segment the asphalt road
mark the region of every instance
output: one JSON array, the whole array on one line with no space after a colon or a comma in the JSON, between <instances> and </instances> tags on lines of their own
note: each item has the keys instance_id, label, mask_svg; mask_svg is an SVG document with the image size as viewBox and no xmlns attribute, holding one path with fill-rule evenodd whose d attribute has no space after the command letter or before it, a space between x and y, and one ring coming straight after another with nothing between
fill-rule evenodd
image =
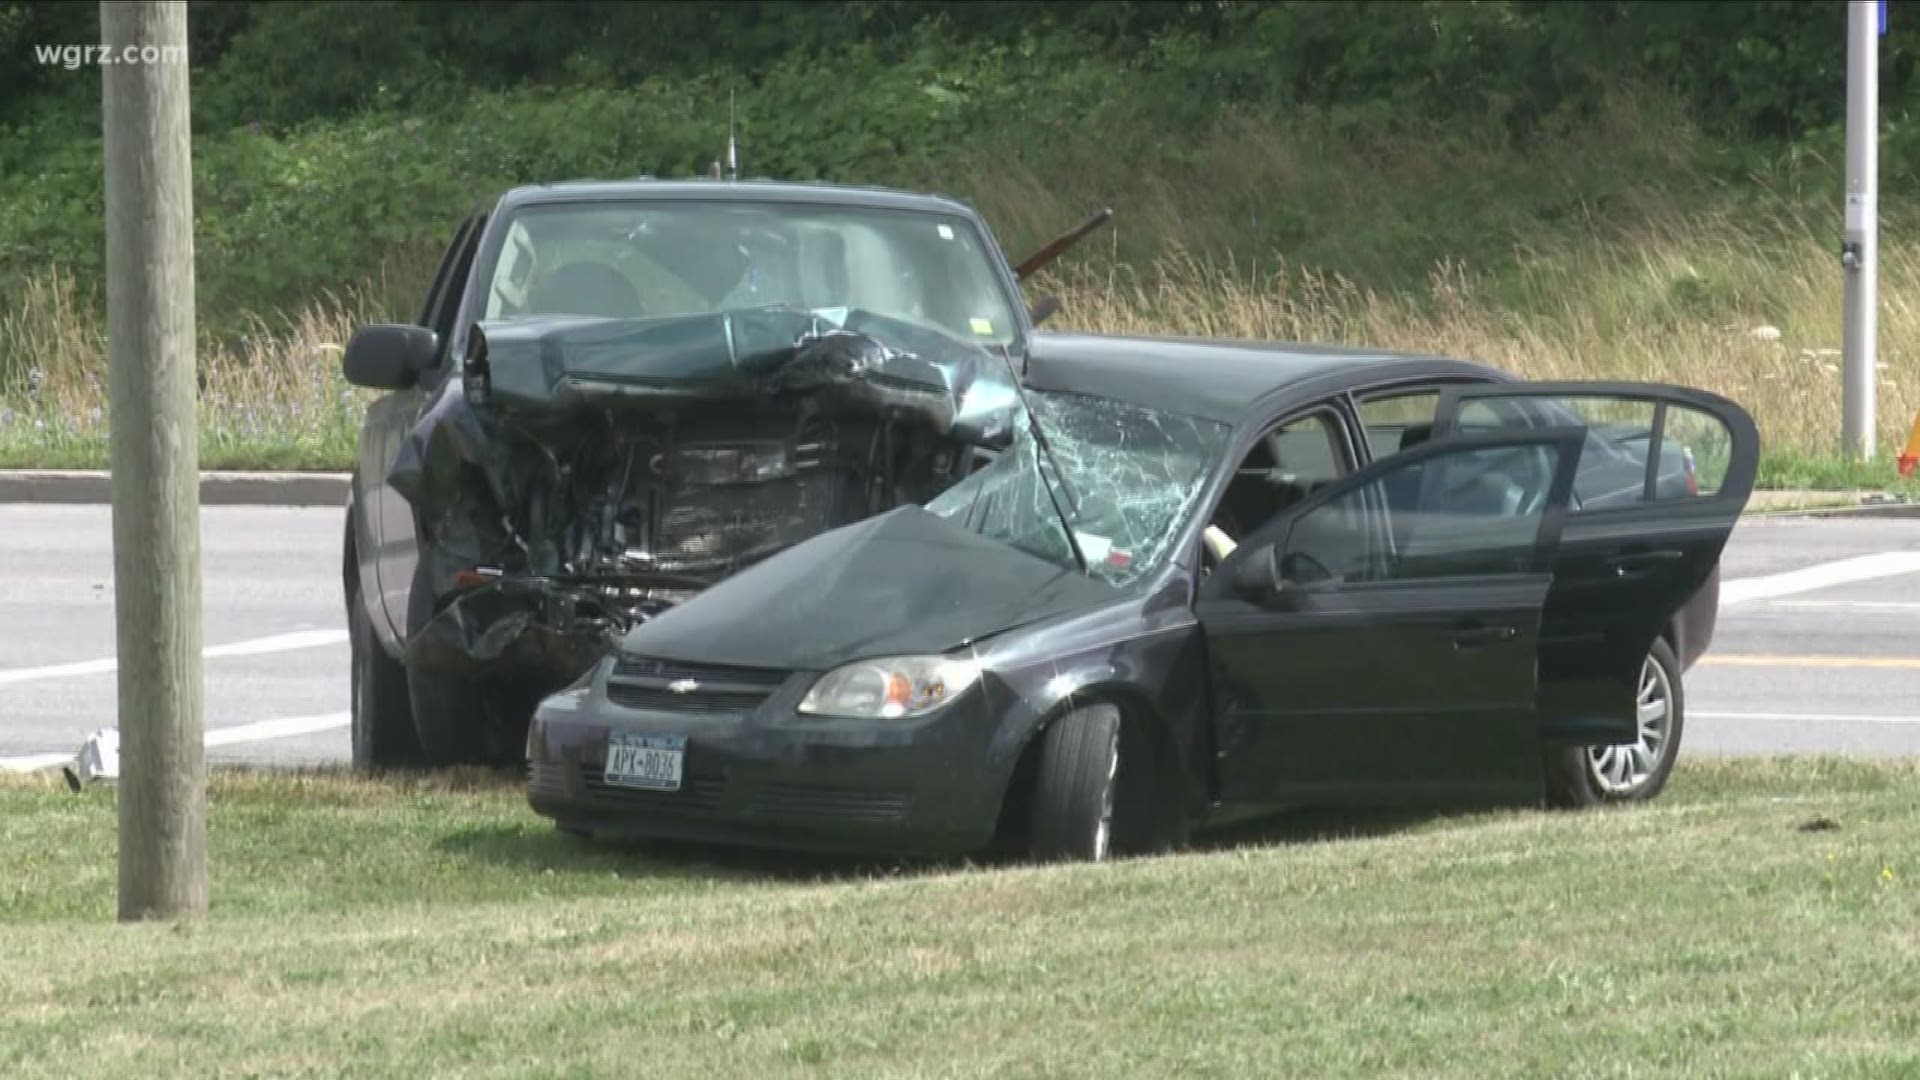
<instances>
[{"instance_id":1,"label":"asphalt road","mask_svg":"<svg viewBox=\"0 0 1920 1080\"><path fill-rule=\"evenodd\" d=\"M1920 754L1920 520L1749 520L1736 531L1725 556L1723 609L1713 651L1688 677L1686 752L1728 754L1811 753ZM294 765L341 761L347 757L348 659L339 586L341 510L218 506L203 509L205 643L215 650L206 663L206 717L212 761ZM0 769L42 766L72 753L90 730L113 725L116 712L110 511L104 506L0 505Z\"/></svg>"}]
</instances>

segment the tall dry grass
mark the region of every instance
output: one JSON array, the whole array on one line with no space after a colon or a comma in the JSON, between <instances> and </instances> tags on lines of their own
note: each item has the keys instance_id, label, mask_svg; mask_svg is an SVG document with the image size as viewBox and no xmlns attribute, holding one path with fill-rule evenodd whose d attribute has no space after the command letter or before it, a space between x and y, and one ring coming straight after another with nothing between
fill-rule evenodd
<instances>
[{"instance_id":1,"label":"tall dry grass","mask_svg":"<svg viewBox=\"0 0 1920 1080\"><path fill-rule=\"evenodd\" d=\"M1339 342L1476 359L1531 377L1653 380L1705 387L1735 398L1756 414L1769 448L1822 456L1837 452L1841 271L1823 232L1808 222L1785 218L1756 222L1725 214L1653 220L1631 234L1524 251L1515 271L1494 275L1452 263L1436 266L1423 288L1399 292L1371 290L1337 276L1277 264L1256 270L1175 251L1145 268L1070 269L1038 285L1066 301L1059 324L1103 333L1196 335L1301 342ZM355 324L382 316L371 288L322 298L287 319L254 321L234 341L200 343L203 455L211 462L343 467L349 462L366 400L339 378L339 352ZM29 283L0 310L0 447L12 462L98 451L108 428L104 335L92 298L70 277L56 270ZM1899 445L1920 401L1920 243L1896 240L1882 249L1880 394L1883 444Z\"/></svg>"},{"instance_id":2,"label":"tall dry grass","mask_svg":"<svg viewBox=\"0 0 1920 1080\"><path fill-rule=\"evenodd\" d=\"M1839 450L1841 274L1835 254L1804 221L1775 220L1759 228L1723 216L1655 222L1624 239L1527 253L1514 273L1483 276L1455 263L1436 266L1423 289L1389 294L1362 287L1335 275L1281 266L1258 273L1178 252L1143 273L1126 269L1068 272L1040 285L1062 296L1061 324L1104 334L1183 334L1281 341L1345 343L1479 360L1533 378L1650 380L1697 386L1728 395L1755 413L1768 447L1829 455ZM1882 442L1902 442L1920 401L1920 245L1897 242L1882 249L1879 392Z\"/></svg>"},{"instance_id":3,"label":"tall dry grass","mask_svg":"<svg viewBox=\"0 0 1920 1080\"><path fill-rule=\"evenodd\" d=\"M196 345L203 458L211 464L270 467L342 466L350 459L368 396L348 386L340 374L340 355L355 326L382 317L372 289L353 289L339 295L326 295L285 318L248 318L239 332L221 339L205 334ZM0 315L0 449L11 464L31 463L38 447L46 464L73 464L100 457L110 426L105 330L94 297L62 269L27 281Z\"/></svg>"}]
</instances>

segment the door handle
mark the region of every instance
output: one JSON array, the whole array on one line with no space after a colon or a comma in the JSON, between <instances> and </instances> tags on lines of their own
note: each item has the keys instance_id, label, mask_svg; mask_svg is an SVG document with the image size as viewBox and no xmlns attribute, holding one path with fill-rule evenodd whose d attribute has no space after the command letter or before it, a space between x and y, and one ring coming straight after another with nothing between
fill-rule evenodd
<instances>
[{"instance_id":1,"label":"door handle","mask_svg":"<svg viewBox=\"0 0 1920 1080\"><path fill-rule=\"evenodd\" d=\"M1475 626L1458 629L1453 636L1453 646L1456 651L1469 651L1482 648L1488 645L1514 640L1518 635L1517 627L1508 625Z\"/></svg>"},{"instance_id":2,"label":"door handle","mask_svg":"<svg viewBox=\"0 0 1920 1080\"><path fill-rule=\"evenodd\" d=\"M1684 552L1674 549L1657 549L1629 552L1607 558L1604 564L1618 576L1624 576L1634 573L1643 573L1662 565L1679 562L1685 557Z\"/></svg>"}]
</instances>

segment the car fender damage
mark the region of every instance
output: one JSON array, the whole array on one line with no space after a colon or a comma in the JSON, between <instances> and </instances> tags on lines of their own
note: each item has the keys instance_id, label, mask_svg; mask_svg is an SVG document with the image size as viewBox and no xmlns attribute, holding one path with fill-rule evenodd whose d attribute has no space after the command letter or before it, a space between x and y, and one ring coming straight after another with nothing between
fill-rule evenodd
<instances>
[{"instance_id":1,"label":"car fender damage","mask_svg":"<svg viewBox=\"0 0 1920 1080\"><path fill-rule=\"evenodd\" d=\"M679 317L627 319L546 316L477 324L460 375L442 384L398 451L387 480L416 512L425 582L435 599L424 625L410 628L409 668L508 679L537 693L575 680L627 630L748 566L824 531L932 498L968 474L979 446L1003 446L1010 438L1018 400L1004 359L947 334L857 309L826 312L755 308Z\"/></svg>"}]
</instances>

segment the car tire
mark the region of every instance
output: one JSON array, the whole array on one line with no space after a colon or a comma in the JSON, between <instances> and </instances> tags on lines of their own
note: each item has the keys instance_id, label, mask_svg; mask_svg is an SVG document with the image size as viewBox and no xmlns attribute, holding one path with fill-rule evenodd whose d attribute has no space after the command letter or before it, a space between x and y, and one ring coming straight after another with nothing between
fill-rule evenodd
<instances>
[{"instance_id":1,"label":"car tire","mask_svg":"<svg viewBox=\"0 0 1920 1080\"><path fill-rule=\"evenodd\" d=\"M1030 854L1036 861L1102 861L1114 853L1115 805L1121 795L1122 714L1116 705L1101 703L1078 708L1060 717L1043 733L1032 804L1029 843Z\"/></svg>"},{"instance_id":2,"label":"car tire","mask_svg":"<svg viewBox=\"0 0 1920 1080\"><path fill-rule=\"evenodd\" d=\"M403 665L387 656L376 638L357 590L348 592L351 663L351 761L358 770L413 767L421 764L421 749L416 732L409 693L407 673Z\"/></svg>"},{"instance_id":3,"label":"car tire","mask_svg":"<svg viewBox=\"0 0 1920 1080\"><path fill-rule=\"evenodd\" d=\"M1548 751L1546 766L1546 793L1550 805L1575 808L1652 800L1663 790L1679 754L1684 729L1685 699L1681 666L1669 643L1656 639L1643 666L1636 694L1638 741L1621 745L1572 747Z\"/></svg>"}]
</instances>

